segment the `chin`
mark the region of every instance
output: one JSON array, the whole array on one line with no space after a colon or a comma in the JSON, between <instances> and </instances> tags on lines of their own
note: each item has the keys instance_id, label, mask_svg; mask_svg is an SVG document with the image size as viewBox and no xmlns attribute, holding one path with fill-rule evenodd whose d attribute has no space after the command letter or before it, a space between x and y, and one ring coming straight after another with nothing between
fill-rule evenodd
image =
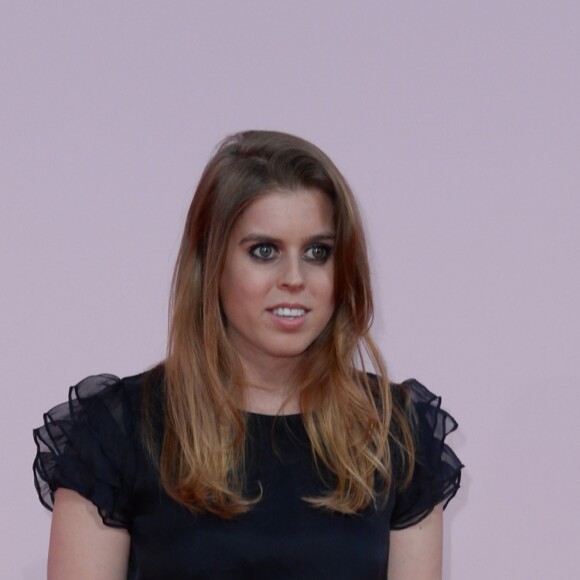
<instances>
[{"instance_id":1,"label":"chin","mask_svg":"<svg viewBox=\"0 0 580 580\"><path fill-rule=\"evenodd\" d=\"M301 357L304 353L306 351L307 347L300 349L290 349L286 348L286 349L281 348L281 349L270 350L268 353L271 357L278 358L294 358Z\"/></svg>"},{"instance_id":2,"label":"chin","mask_svg":"<svg viewBox=\"0 0 580 580\"><path fill-rule=\"evenodd\" d=\"M263 350L270 356L280 358L294 358L302 356L307 350L311 343L296 345L290 345L286 344L278 346L270 344L268 349Z\"/></svg>"}]
</instances>

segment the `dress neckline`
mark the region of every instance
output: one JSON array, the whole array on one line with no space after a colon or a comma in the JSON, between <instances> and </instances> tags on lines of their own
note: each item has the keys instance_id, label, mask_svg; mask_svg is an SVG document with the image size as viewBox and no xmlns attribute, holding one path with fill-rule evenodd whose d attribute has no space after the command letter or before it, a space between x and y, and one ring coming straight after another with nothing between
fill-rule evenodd
<instances>
[{"instance_id":1,"label":"dress neckline","mask_svg":"<svg viewBox=\"0 0 580 580\"><path fill-rule=\"evenodd\" d=\"M276 414L272 414L262 413L250 411L241 411L249 418L253 418L257 420L268 421L273 421L277 420L284 421L296 421L302 419L302 413Z\"/></svg>"}]
</instances>

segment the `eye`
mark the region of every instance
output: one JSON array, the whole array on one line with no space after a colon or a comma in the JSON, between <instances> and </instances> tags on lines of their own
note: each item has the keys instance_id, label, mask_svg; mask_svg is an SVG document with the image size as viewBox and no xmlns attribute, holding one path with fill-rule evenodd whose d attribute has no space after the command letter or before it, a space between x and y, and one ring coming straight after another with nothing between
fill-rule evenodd
<instances>
[{"instance_id":1,"label":"eye","mask_svg":"<svg viewBox=\"0 0 580 580\"><path fill-rule=\"evenodd\" d=\"M271 260L276 257L277 251L274 245L270 243L260 243L252 246L249 250L250 255L254 258L263 261L267 261Z\"/></svg>"},{"instance_id":2,"label":"eye","mask_svg":"<svg viewBox=\"0 0 580 580\"><path fill-rule=\"evenodd\" d=\"M332 247L325 244L316 244L311 246L307 249L305 253L305 257L308 261L320 263L325 263L330 257L332 253Z\"/></svg>"}]
</instances>

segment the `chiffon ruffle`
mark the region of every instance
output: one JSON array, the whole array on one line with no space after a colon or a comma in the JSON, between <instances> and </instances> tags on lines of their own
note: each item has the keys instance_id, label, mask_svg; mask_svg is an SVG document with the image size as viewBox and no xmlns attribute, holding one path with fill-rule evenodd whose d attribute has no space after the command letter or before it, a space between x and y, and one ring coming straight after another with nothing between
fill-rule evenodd
<instances>
[{"instance_id":1,"label":"chiffon ruffle","mask_svg":"<svg viewBox=\"0 0 580 580\"><path fill-rule=\"evenodd\" d=\"M401 384L407 390L413 405L415 424L416 461L412 481L408 487L397 491L394 508L391 519L391 529L402 529L413 525L424 519L441 502L444 508L455 495L460 487L462 463L454 452L445 442L446 436L457 429L458 424L452 416L441 408L441 398L432 393L423 385L414 379L409 379Z\"/></svg>"},{"instance_id":2,"label":"chiffon ruffle","mask_svg":"<svg viewBox=\"0 0 580 580\"><path fill-rule=\"evenodd\" d=\"M49 509L53 509L55 490L61 487L73 490L95 504L104 523L108 526L130 528L133 515L133 501L139 462L143 455L140 438L141 397L142 381L139 377L120 379L112 375L99 375L88 377L70 389L68 401L55 407L44 415L44 425L32 431L38 451L33 466L35 484L41 503ZM445 441L447 435L457 429L457 424L451 415L441 408L441 399L417 381L411 378L400 385L409 394L415 419L416 459L413 477L409 487L402 489L396 486L393 510L391 516L391 529L400 529L416 524L430 513L437 504L447 505L460 487L462 463Z\"/></svg>"},{"instance_id":3,"label":"chiffon ruffle","mask_svg":"<svg viewBox=\"0 0 580 580\"><path fill-rule=\"evenodd\" d=\"M134 431L135 413L121 380L113 375L90 376L69 389L68 401L57 406L44 415L44 425L32 431L38 451L33 466L35 484L41 503L49 509L53 510L55 490L60 487L71 489L92 502L97 508L105 524L114 527L129 527L131 516L131 500L135 466Z\"/></svg>"}]
</instances>

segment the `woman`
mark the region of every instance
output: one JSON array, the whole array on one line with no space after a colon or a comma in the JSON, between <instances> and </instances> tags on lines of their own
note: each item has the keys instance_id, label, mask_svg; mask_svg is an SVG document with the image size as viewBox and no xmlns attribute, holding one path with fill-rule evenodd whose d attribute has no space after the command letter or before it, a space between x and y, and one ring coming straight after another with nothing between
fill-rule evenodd
<instances>
[{"instance_id":1,"label":"woman","mask_svg":"<svg viewBox=\"0 0 580 580\"><path fill-rule=\"evenodd\" d=\"M433 579L441 577L442 508L459 488L461 463L442 440L457 424L438 407L440 400L415 381L392 386L370 332L372 301L366 246L357 207L347 183L330 159L313 144L281 132L249 131L226 138L206 167L192 201L174 275L168 353L165 362L144 374L122 380L109 375L90 377L71 389L70 400L45 415L45 426L34 431L39 451L35 463L36 484L42 503L54 510L49 555L49 578L68 579L116 578L322 579ZM365 373L365 360L370 362L374 374Z\"/></svg>"}]
</instances>

